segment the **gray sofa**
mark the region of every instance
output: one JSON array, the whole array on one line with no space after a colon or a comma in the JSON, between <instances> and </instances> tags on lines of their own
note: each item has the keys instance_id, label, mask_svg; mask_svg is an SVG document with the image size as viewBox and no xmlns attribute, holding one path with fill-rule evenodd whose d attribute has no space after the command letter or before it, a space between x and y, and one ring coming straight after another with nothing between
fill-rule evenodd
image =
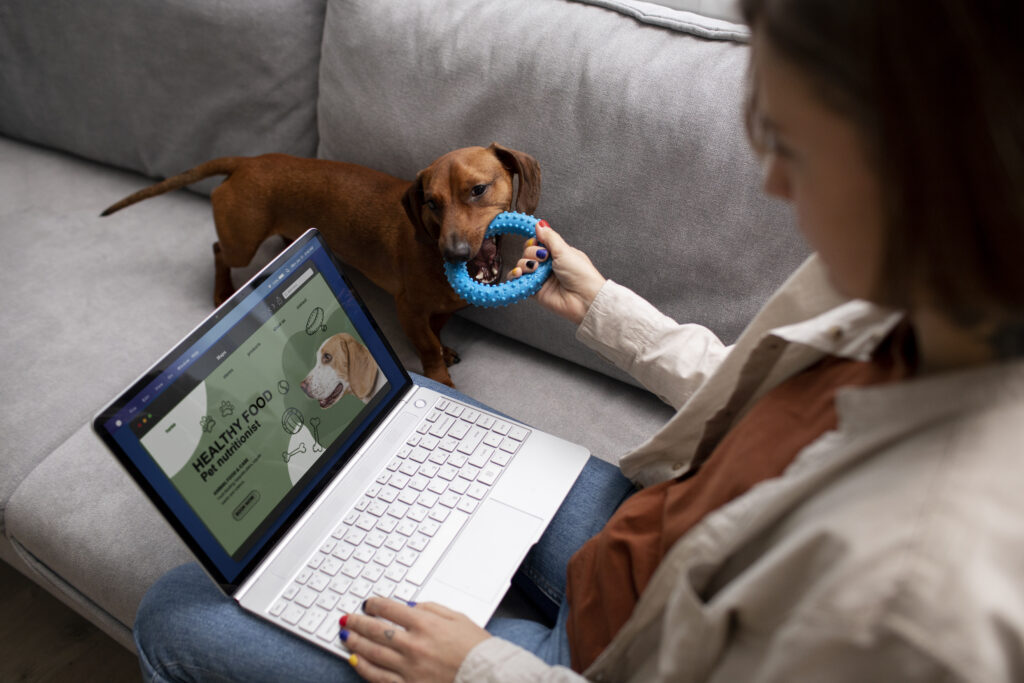
<instances>
[{"instance_id":1,"label":"gray sofa","mask_svg":"<svg viewBox=\"0 0 1024 683\"><path fill-rule=\"evenodd\" d=\"M215 156L283 152L355 162L410 179L437 156L455 147L496 142L534 154L543 169L540 215L586 252L606 275L635 289L677 320L701 322L729 341L806 253L782 206L761 196L757 164L746 144L740 116L748 46L726 3L676 0L698 13L630 0L242 0L173 2L6 0L0 6L0 289L3 315L0 429L0 556L130 648L130 629L140 596L164 571L190 558L185 548L90 430L91 416L211 311L214 233L207 194L218 178L100 219L100 210L137 189ZM504 310L465 310L446 327L442 338L462 355L451 374L460 390L528 422L586 445L599 457L613 460L654 431L671 414L668 407L575 341L572 327L529 301ZM417 356L399 330L390 297L356 275L357 286L410 369L419 370ZM239 282L280 247L270 241Z\"/></svg>"}]
</instances>

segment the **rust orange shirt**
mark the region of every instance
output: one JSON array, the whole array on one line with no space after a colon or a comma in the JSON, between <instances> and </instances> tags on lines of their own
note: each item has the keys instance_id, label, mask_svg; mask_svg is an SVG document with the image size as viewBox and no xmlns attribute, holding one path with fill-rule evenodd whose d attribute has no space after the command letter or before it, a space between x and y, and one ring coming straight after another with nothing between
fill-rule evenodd
<instances>
[{"instance_id":1,"label":"rust orange shirt","mask_svg":"<svg viewBox=\"0 0 1024 683\"><path fill-rule=\"evenodd\" d=\"M828 357L769 391L730 431L697 473L649 487L627 499L598 534L581 547L568 563L567 588L570 611L567 627L574 670L583 671L592 663L628 619L641 593L669 548L707 514L739 496L759 482L780 475L801 450L836 425L835 392L843 386L862 386L901 379L909 374L905 350L912 341L906 331L898 328L878 349L870 362Z\"/></svg>"}]
</instances>

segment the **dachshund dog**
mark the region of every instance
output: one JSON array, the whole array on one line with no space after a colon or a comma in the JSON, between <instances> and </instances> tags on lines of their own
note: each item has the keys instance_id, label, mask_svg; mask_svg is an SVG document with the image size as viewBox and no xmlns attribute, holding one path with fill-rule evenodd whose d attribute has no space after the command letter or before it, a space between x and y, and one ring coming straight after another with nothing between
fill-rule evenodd
<instances>
[{"instance_id":1,"label":"dachshund dog","mask_svg":"<svg viewBox=\"0 0 1024 683\"><path fill-rule=\"evenodd\" d=\"M456 352L441 345L439 332L454 312L467 305L453 291L444 275L442 260L466 263L471 277L492 285L500 279L500 254L496 240L483 238L492 218L507 209L534 213L540 196L540 167L531 155L495 144L454 150L436 159L410 182L355 164L277 154L217 158L137 192L104 210L104 217L144 199L175 190L216 174L229 176L210 195L218 241L213 244L215 268L214 304L219 305L234 292L230 269L247 266L264 240L275 234L292 241L310 227L317 227L334 253L394 297L401 326L418 353L426 376L453 387L447 367L459 360Z\"/></svg>"}]
</instances>

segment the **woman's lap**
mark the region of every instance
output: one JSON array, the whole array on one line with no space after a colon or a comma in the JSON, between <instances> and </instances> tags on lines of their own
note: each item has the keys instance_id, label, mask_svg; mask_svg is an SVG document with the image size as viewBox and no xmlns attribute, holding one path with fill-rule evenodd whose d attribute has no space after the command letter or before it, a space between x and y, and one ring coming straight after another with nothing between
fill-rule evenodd
<instances>
[{"instance_id":1,"label":"woman's lap","mask_svg":"<svg viewBox=\"0 0 1024 683\"><path fill-rule=\"evenodd\" d=\"M136 619L136 639L147 680L318 680L360 680L342 660L242 610L219 590L196 564L189 564L170 571L145 596ZM613 465L591 458L545 533L525 559L513 583L547 615L547 624L517 619L495 618L486 626L491 633L522 646L552 664L569 664L568 644L564 626L568 608L565 599L566 564L576 549L603 527L607 519L634 488ZM416 377L417 383L426 384L462 401L482 405L448 388Z\"/></svg>"}]
</instances>

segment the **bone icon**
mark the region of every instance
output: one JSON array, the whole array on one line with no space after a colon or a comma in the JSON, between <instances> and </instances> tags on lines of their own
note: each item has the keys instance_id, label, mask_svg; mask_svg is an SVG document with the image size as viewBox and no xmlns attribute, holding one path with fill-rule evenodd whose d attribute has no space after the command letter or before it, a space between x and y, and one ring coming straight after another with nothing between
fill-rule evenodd
<instances>
[{"instance_id":1,"label":"bone icon","mask_svg":"<svg viewBox=\"0 0 1024 683\"><path fill-rule=\"evenodd\" d=\"M313 417L308 421L312 429L314 439L313 448L313 453L318 453L323 450L323 447L319 444L318 427L320 423L320 417Z\"/></svg>"},{"instance_id":2,"label":"bone icon","mask_svg":"<svg viewBox=\"0 0 1024 683\"><path fill-rule=\"evenodd\" d=\"M306 452L306 447L304 442L300 442L298 446L294 450L289 452L287 451L283 452L283 458L286 463L290 462L290 459L297 454L304 453Z\"/></svg>"}]
</instances>

